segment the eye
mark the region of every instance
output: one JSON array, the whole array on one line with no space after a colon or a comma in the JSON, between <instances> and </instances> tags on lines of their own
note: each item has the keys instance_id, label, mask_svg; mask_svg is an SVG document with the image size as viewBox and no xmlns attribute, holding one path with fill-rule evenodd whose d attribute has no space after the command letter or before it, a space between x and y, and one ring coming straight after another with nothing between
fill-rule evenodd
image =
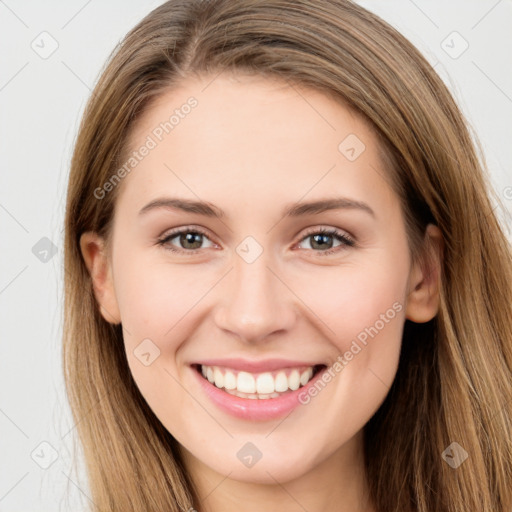
<instances>
[{"instance_id":1,"label":"eye","mask_svg":"<svg viewBox=\"0 0 512 512\"><path fill-rule=\"evenodd\" d=\"M202 245L206 239L210 243L205 247L211 247L216 246L209 239L204 231L197 228L184 228L167 234L163 238L159 239L157 243L164 248L173 252L187 254L185 253L192 254L202 248ZM177 238L178 247L171 242Z\"/></svg>"},{"instance_id":2,"label":"eye","mask_svg":"<svg viewBox=\"0 0 512 512\"><path fill-rule=\"evenodd\" d=\"M326 228L316 228L316 229L309 231L301 241L310 240L308 248L313 250L322 256L334 253L349 247L355 246L355 241L344 232L333 228L328 229ZM335 246L334 242L339 241L339 245Z\"/></svg>"},{"instance_id":3,"label":"eye","mask_svg":"<svg viewBox=\"0 0 512 512\"><path fill-rule=\"evenodd\" d=\"M193 255L202 248L215 247L215 245L204 231L198 228L193 228L190 227L177 230L167 234L156 242L170 252ZM310 249L322 256L331 254L337 252L346 248L355 246L355 241L344 232L333 228L317 228L309 231L299 244L306 240L310 240L309 245L306 249ZM207 241L209 245L203 246L204 241ZM335 245L336 240L339 244Z\"/></svg>"}]
</instances>

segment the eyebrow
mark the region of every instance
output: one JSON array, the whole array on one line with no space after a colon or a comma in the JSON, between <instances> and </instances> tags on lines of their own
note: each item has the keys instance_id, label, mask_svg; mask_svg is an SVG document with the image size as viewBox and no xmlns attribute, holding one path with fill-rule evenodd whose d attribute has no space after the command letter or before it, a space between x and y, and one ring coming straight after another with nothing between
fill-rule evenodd
<instances>
[{"instance_id":1,"label":"eyebrow","mask_svg":"<svg viewBox=\"0 0 512 512\"><path fill-rule=\"evenodd\" d=\"M282 213L282 217L295 217L319 214L327 211L341 209L354 209L363 211L375 217L375 213L370 206L363 202L347 198L340 197L307 202L299 202L287 205ZM162 197L154 200L145 205L139 212L139 216L156 209L175 209L187 212L215 218L221 218L226 216L223 210L208 202L177 198Z\"/></svg>"}]
</instances>

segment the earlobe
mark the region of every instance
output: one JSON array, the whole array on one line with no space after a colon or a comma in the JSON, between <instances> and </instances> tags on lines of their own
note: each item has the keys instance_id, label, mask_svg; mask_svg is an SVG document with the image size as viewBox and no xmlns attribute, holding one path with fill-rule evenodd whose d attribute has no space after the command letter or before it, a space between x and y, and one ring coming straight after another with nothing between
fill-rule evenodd
<instances>
[{"instance_id":1,"label":"earlobe","mask_svg":"<svg viewBox=\"0 0 512 512\"><path fill-rule=\"evenodd\" d=\"M98 304L101 314L106 321L113 324L117 324L121 323L121 319L114 288L111 266L105 250L104 242L103 238L93 232L84 232L80 238L80 247L83 258L91 278L95 297Z\"/></svg>"},{"instance_id":2,"label":"earlobe","mask_svg":"<svg viewBox=\"0 0 512 512\"><path fill-rule=\"evenodd\" d=\"M423 323L432 320L438 312L441 283L441 272L443 256L443 241L442 234L439 228L432 224L428 224L425 235L425 251L423 262L414 264L409 277L410 286L408 292L406 311L406 318L416 323Z\"/></svg>"}]
</instances>

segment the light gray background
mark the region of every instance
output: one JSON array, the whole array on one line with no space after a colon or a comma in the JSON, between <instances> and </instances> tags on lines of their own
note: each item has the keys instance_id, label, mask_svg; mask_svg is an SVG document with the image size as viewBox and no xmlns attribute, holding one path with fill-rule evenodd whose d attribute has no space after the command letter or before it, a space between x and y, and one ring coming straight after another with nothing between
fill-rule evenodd
<instances>
[{"instance_id":1,"label":"light gray background","mask_svg":"<svg viewBox=\"0 0 512 512\"><path fill-rule=\"evenodd\" d=\"M43 2L14 0L0 0L0 39L2 60L0 68L0 177L1 264L0 287L1 335L0 356L0 512L82 510L90 499L81 461L73 469L71 453L75 432L64 393L61 365L62 228L69 163L80 117L86 100L108 55L126 32L161 1L84 0ZM512 0L431 1L409 0L389 1L366 0L359 2L394 25L422 51L452 91L482 143L494 186L503 204L495 206L510 235L508 216L512 210L512 65ZM43 255L50 242L55 246L56 254ZM39 55L51 49L53 44L59 45L51 56ZM465 44L470 46L459 56Z\"/></svg>"}]
</instances>

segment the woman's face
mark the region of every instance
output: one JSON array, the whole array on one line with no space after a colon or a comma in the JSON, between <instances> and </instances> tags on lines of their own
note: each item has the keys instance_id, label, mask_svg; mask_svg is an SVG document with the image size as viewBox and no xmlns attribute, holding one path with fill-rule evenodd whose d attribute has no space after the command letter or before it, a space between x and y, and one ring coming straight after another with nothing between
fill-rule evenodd
<instances>
[{"instance_id":1,"label":"woman's face","mask_svg":"<svg viewBox=\"0 0 512 512\"><path fill-rule=\"evenodd\" d=\"M184 448L189 460L229 477L251 482L285 482L314 470L329 461L342 467L341 461L360 457L361 430L383 401L396 374L405 317L424 322L435 314L435 304L415 296L422 287L422 271L411 263L403 218L397 194L391 189L378 154L377 140L360 119L340 104L316 91L256 77L223 75L187 81L159 98L139 119L130 140L130 149L137 152L122 183L115 210L111 259L104 261L106 272L96 279L96 293L107 321L122 322L127 361L139 389L158 418ZM82 247L86 255L91 239L83 238Z\"/></svg>"}]
</instances>

